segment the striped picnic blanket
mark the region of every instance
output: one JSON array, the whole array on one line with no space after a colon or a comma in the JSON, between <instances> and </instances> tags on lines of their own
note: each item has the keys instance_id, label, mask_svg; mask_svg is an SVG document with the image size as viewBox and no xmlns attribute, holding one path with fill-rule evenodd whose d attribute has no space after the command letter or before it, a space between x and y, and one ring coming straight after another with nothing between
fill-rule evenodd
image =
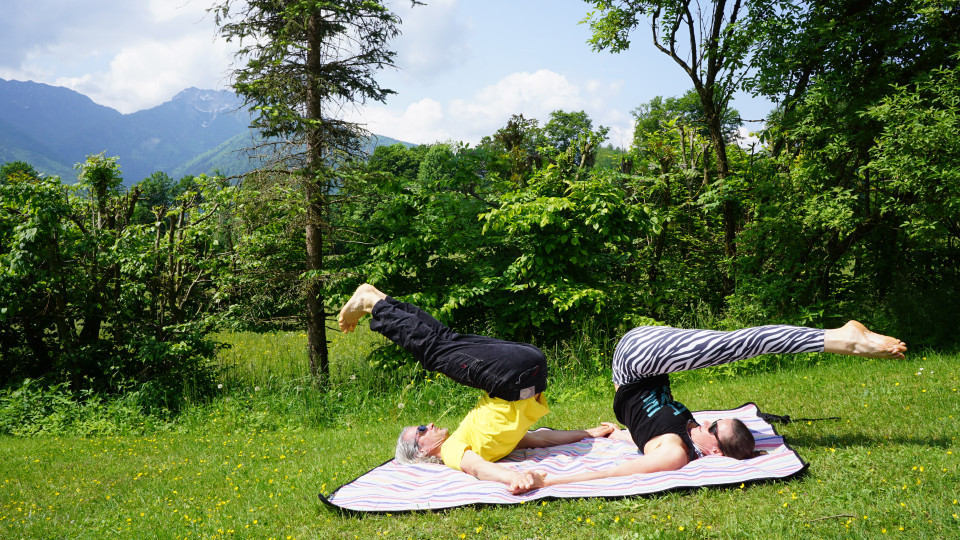
<instances>
[{"instance_id":1,"label":"striped picnic blanket","mask_svg":"<svg viewBox=\"0 0 960 540\"><path fill-rule=\"evenodd\" d=\"M788 447L770 424L758 417L756 404L748 403L736 409L694 412L695 419L702 424L721 418L740 418L754 433L758 450L766 450L767 454L743 461L719 456L708 456L694 461L677 471L642 474L547 487L520 495L511 495L501 483L479 480L465 473L437 464L401 465L391 460L337 489L328 496L320 495L322 501L342 509L365 512L395 512L440 509L473 504L513 504L545 498L583 498L592 497L613 498L649 494L677 489L736 484L791 477L808 467L793 449ZM637 447L631 443L603 438L590 438L579 442L555 447L516 450L498 463L522 470L544 470L550 475L565 475L608 468L636 455Z\"/></svg>"}]
</instances>

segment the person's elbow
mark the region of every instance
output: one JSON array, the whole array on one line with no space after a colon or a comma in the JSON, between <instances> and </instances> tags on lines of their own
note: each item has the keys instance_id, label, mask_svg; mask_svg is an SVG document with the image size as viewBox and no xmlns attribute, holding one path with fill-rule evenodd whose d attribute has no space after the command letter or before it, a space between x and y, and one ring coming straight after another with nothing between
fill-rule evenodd
<instances>
[{"instance_id":1,"label":"person's elbow","mask_svg":"<svg viewBox=\"0 0 960 540\"><path fill-rule=\"evenodd\" d=\"M481 475L483 467L489 463L481 458L474 459L465 455L460 463L460 469L461 471L479 479Z\"/></svg>"},{"instance_id":2,"label":"person's elbow","mask_svg":"<svg viewBox=\"0 0 960 540\"><path fill-rule=\"evenodd\" d=\"M505 482L508 470L494 463L487 461L474 452L468 450L464 455L460 463L460 470L480 480L491 480Z\"/></svg>"}]
</instances>

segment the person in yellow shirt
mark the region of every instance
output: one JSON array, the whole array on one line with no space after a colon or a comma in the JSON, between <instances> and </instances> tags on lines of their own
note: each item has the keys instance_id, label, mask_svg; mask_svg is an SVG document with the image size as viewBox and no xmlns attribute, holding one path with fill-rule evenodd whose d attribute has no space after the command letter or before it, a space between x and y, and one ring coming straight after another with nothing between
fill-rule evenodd
<instances>
[{"instance_id":1,"label":"person in yellow shirt","mask_svg":"<svg viewBox=\"0 0 960 540\"><path fill-rule=\"evenodd\" d=\"M539 448L571 443L590 437L604 437L614 431L615 425L607 423L585 430L548 430L529 432L529 428L549 411L544 392L547 381L547 368L545 355L536 346L482 336L456 333L416 306L392 298L369 284L362 284L341 309L338 319L340 329L345 332L353 331L362 317L368 314L372 317L370 327L413 354L426 370L441 372L459 383L485 391L476 407L470 411L452 435L448 429L429 424L404 428L397 441L396 458L399 463L436 462L470 474L478 479L503 482L511 493L521 493L543 485L539 475L520 472L495 462L518 448Z\"/></svg>"}]
</instances>

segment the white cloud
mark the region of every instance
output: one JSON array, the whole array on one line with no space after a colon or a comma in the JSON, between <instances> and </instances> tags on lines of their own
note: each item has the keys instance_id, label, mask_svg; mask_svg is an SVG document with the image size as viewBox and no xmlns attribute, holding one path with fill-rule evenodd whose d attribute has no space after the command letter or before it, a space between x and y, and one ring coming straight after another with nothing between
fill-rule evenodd
<instances>
[{"instance_id":1,"label":"white cloud","mask_svg":"<svg viewBox=\"0 0 960 540\"><path fill-rule=\"evenodd\" d=\"M475 144L482 136L491 134L505 125L512 115L522 114L527 118L535 118L545 121L550 112L559 109L571 109L581 103L581 96L579 88L572 84L563 76L548 70L539 70L534 73L516 73L509 75L493 85L480 89L470 100L456 99L450 103L450 121L461 126L468 126L467 139Z\"/></svg>"},{"instance_id":2,"label":"white cloud","mask_svg":"<svg viewBox=\"0 0 960 540\"><path fill-rule=\"evenodd\" d=\"M585 28L576 24L587 12L582 3L551 2L547 0L492 0L485 2L466 0L427 0L425 5L410 7L410 0L389 0L402 21L401 35L392 45L398 70L384 70L376 76L382 87L398 91L384 104L372 103L351 116L375 132L410 142L429 143L453 139L475 144L505 125L514 113L545 122L552 110L587 111L595 124L610 127L610 144L626 146L632 136L631 108L657 95L679 95L689 84L684 75L652 48L642 49L639 40L629 52L618 55L592 53L586 43ZM77 3L58 0L6 0L0 21L0 78L65 85L90 96L94 101L127 112L159 105L186 87L227 88L232 46L217 37L214 20L205 10L219 0L86 0ZM739 99L735 106L751 118L760 118L764 113L748 113Z\"/></svg>"},{"instance_id":3,"label":"white cloud","mask_svg":"<svg viewBox=\"0 0 960 540\"><path fill-rule=\"evenodd\" d=\"M111 0L92 0L81 3L65 3L48 0L34 0L33 10L25 0L13 0L12 10L22 14L43 11L42 28L36 26L41 23L33 15L19 17L14 26L17 32L26 32L35 37L28 47L24 45L0 59L0 76L64 86L85 94L96 102L124 112L130 112L159 105L186 87L220 88L229 62L225 44L215 40L215 29L212 18L206 14L208 0L142 0L118 3ZM0 35L8 26L0 23Z\"/></svg>"},{"instance_id":4,"label":"white cloud","mask_svg":"<svg viewBox=\"0 0 960 540\"><path fill-rule=\"evenodd\" d=\"M755 144L758 148L762 146L758 137L748 128L742 126L738 128L736 135L736 143L743 148L749 148Z\"/></svg>"},{"instance_id":5,"label":"white cloud","mask_svg":"<svg viewBox=\"0 0 960 540\"><path fill-rule=\"evenodd\" d=\"M206 10L213 5L213 0L206 0L202 1L194 0L149 0L148 5L149 12L153 19L160 22L164 22L179 19L182 21L189 19L198 20L206 15Z\"/></svg>"},{"instance_id":6,"label":"white cloud","mask_svg":"<svg viewBox=\"0 0 960 540\"><path fill-rule=\"evenodd\" d=\"M209 36L189 35L176 40L168 41L143 40L124 48L115 54L109 64L109 71L85 74L79 77L63 77L56 80L54 84L72 89L86 95L98 103L110 106L124 113L128 113L158 105L168 100L179 91L192 86L214 89L225 88L223 70L228 54L225 44L218 42L214 44ZM205 54L195 54L202 50Z\"/></svg>"},{"instance_id":7,"label":"white cloud","mask_svg":"<svg viewBox=\"0 0 960 540\"><path fill-rule=\"evenodd\" d=\"M605 110L602 117L594 118L594 126L597 127L601 125L609 128L607 141L603 144L611 144L615 147L626 149L629 148L632 142L635 125L635 120L632 115L629 115L616 110Z\"/></svg>"},{"instance_id":8,"label":"white cloud","mask_svg":"<svg viewBox=\"0 0 960 540\"><path fill-rule=\"evenodd\" d=\"M434 99L423 99L409 105L400 112L383 105L369 105L358 110L351 120L365 123L369 131L418 144L426 144L453 139L475 145L485 136L491 135L504 126L513 114L522 114L527 118L546 122L551 112L560 109L568 111L584 110L591 115L595 126L603 125L611 128L609 141L616 146L628 146L632 136L633 119L627 114L604 106L604 100L612 93L619 92L620 83L606 84L590 81L581 88L562 75L548 70L539 70L533 73L522 72L510 74L494 84L481 89L469 98L454 98L444 103Z\"/></svg>"},{"instance_id":9,"label":"white cloud","mask_svg":"<svg viewBox=\"0 0 960 540\"><path fill-rule=\"evenodd\" d=\"M411 6L408 0L395 0L393 10L403 20L400 28L402 33L391 45L397 53L395 60L402 76L408 79L415 79L422 83L467 62L474 53L467 40L472 33L472 24L457 13L463 10L458 7L458 0L431 0L424 6Z\"/></svg>"},{"instance_id":10,"label":"white cloud","mask_svg":"<svg viewBox=\"0 0 960 540\"><path fill-rule=\"evenodd\" d=\"M370 105L361 108L350 119L354 121L364 123L367 129L376 134L388 136L400 139L406 142L417 144L427 144L450 139L452 133L444 127L444 117L442 104L432 99L424 99L411 104L401 111L396 111L382 105Z\"/></svg>"}]
</instances>

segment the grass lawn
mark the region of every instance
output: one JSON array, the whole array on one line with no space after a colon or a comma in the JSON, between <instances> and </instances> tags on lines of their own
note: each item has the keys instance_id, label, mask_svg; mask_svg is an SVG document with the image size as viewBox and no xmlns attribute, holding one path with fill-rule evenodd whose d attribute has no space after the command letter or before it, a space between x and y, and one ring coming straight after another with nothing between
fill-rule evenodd
<instances>
[{"instance_id":1,"label":"grass lawn","mask_svg":"<svg viewBox=\"0 0 960 540\"><path fill-rule=\"evenodd\" d=\"M353 337L334 345L335 389L325 397L302 384L303 371L276 365L302 365L299 346L281 352L283 339L271 345L271 353L224 378L229 389L209 403L195 404L167 431L88 437L0 438L0 538L448 538L571 539L864 537L945 538L960 536L960 441L960 364L957 356L912 352L905 362L829 357L772 373L727 376L713 370L683 375L674 382L674 394L692 409L729 408L753 400L763 411L800 417L840 416L840 420L797 422L777 428L810 466L808 473L794 480L612 500L559 500L512 506L463 508L440 512L390 515L342 515L316 498L390 458L400 426L435 420L452 428L475 400L476 392L442 379L425 379L415 384L375 385L380 375L345 357L361 358L369 342ZM555 369L549 392L552 412L539 424L557 428L582 427L611 419L612 388L605 375ZM242 363L267 344L253 342L235 347L231 362Z\"/></svg>"}]
</instances>

